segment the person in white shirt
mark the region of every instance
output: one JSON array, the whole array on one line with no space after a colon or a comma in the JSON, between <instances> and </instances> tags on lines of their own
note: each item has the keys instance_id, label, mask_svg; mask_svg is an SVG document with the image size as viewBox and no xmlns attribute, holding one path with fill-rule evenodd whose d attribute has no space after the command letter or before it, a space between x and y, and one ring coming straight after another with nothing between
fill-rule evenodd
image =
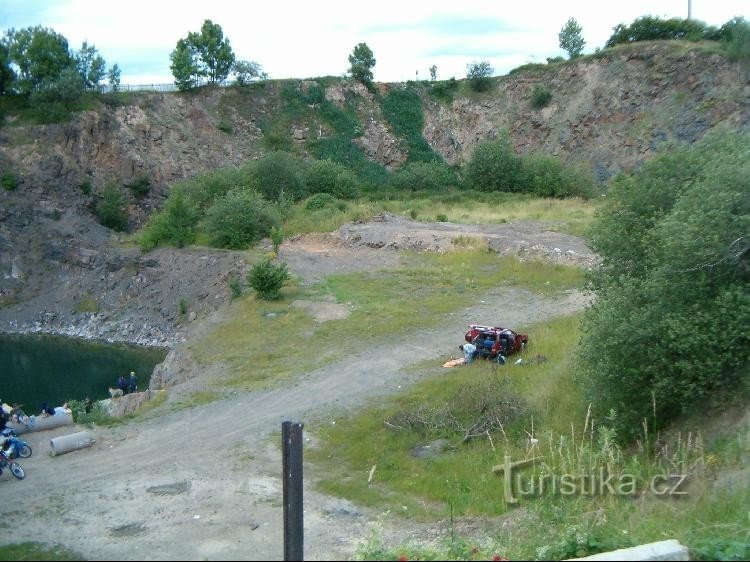
<instances>
[{"instance_id":1,"label":"person in white shirt","mask_svg":"<svg viewBox=\"0 0 750 562\"><path fill-rule=\"evenodd\" d=\"M473 360L476 354L477 349L475 345L470 343L462 344L458 348L464 352L464 364L466 365L470 364Z\"/></svg>"}]
</instances>

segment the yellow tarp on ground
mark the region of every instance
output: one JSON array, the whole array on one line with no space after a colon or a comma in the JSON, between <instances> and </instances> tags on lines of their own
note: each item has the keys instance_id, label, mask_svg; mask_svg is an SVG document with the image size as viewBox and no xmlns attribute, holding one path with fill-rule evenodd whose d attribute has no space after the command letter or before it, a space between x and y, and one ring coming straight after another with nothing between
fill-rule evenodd
<instances>
[{"instance_id":1,"label":"yellow tarp on ground","mask_svg":"<svg viewBox=\"0 0 750 562\"><path fill-rule=\"evenodd\" d=\"M454 367L459 365L463 365L465 361L465 358L457 358L459 359L454 359L450 360L443 364L443 367Z\"/></svg>"}]
</instances>

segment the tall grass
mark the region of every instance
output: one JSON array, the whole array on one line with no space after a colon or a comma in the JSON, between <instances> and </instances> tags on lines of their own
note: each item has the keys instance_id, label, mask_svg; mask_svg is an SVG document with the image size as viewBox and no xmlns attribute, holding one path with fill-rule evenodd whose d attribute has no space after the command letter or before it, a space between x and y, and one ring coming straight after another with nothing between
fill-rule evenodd
<instances>
[{"instance_id":1,"label":"tall grass","mask_svg":"<svg viewBox=\"0 0 750 562\"><path fill-rule=\"evenodd\" d=\"M302 202L292 207L284 222L284 231L290 235L314 232L331 232L350 221L367 219L384 212L410 216L413 210L418 220L433 221L442 214L449 222L475 224L499 224L533 220L547 222L550 229L581 236L587 231L600 202L575 198L563 199L539 198L527 195L496 193L492 194L459 190L447 190L440 193L431 193L403 191L381 191L353 201L348 201L340 208L327 208L318 212L310 212Z\"/></svg>"}]
</instances>

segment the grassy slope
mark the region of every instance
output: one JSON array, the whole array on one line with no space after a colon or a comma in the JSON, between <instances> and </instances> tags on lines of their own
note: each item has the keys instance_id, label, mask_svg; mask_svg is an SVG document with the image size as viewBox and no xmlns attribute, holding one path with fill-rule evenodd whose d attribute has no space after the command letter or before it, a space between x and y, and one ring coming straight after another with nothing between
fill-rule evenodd
<instances>
[{"instance_id":1,"label":"grassy slope","mask_svg":"<svg viewBox=\"0 0 750 562\"><path fill-rule=\"evenodd\" d=\"M653 455L654 436L645 438L646 450L624 450L603 444L607 424L587 419L585 406L573 378L574 351L579 335L575 316L528 328L533 344L528 355L544 354L550 361L529 367L510 365L500 370L486 363L438 374L399 396L349 419L342 419L321 434L323 445L311 455L323 475L321 489L403 516L426 519L456 516L500 517L508 523L492 522L478 557L498 553L516 559L560 559L674 537L690 547L694 559L740 559L750 553L750 521L747 516L750 494L748 460L750 456L750 417L743 399L734 400L735 418L717 428L716 413L696 415L675 425L671 434L660 437L668 447ZM526 415L488 437L462 444L462 433L448 430L430 431L393 431L382 423L398 412L435 409L467 397L466 387L486 384L494 378L506 396L519 396L528 408ZM634 496L593 495L587 494L523 497L520 509L505 505L503 480L489 470L502 462L507 453L515 460L538 454L553 474L586 472L587 463L607 467L615 474L635 474L640 492ZM411 559L466 558L472 553L460 540L436 549L417 545L385 546L374 536L359 553L366 558L391 559L403 554ZM690 473L684 496L658 497L647 489L654 474ZM418 459L411 453L419 446L439 438L448 439L452 448L433 459ZM537 453L529 450L528 435L532 433L541 441ZM578 446L584 426L598 426ZM368 470L377 465L372 484L367 483Z\"/></svg>"},{"instance_id":2,"label":"grassy slope","mask_svg":"<svg viewBox=\"0 0 750 562\"><path fill-rule=\"evenodd\" d=\"M259 301L249 295L236 301L227 320L193 344L190 351L204 364L224 363L230 371L229 385L248 388L315 369L342 357L353 346L364 339L373 342L397 336L417 326L435 325L446 314L471 303L478 292L497 286L517 286L544 293L580 286L583 273L576 268L532 262L522 263L510 258L500 258L483 250L461 249L441 255L412 255L410 266L405 268L332 276L320 285L305 290L294 285L282 289L283 299L275 302ZM305 298L319 299L323 296L333 296L338 303L346 303L352 314L345 320L333 320L319 325L305 312L289 305L293 300ZM293 357L283 348L277 348L273 343L280 337L296 339L303 348L330 351Z\"/></svg>"}]
</instances>

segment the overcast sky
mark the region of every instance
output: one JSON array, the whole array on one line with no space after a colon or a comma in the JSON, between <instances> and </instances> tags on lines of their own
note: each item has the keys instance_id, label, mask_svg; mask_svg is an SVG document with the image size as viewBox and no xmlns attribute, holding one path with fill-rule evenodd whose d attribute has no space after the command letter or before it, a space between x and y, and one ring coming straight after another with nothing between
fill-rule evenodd
<instances>
[{"instance_id":1,"label":"overcast sky","mask_svg":"<svg viewBox=\"0 0 750 562\"><path fill-rule=\"evenodd\" d=\"M558 33L570 16L582 25L586 54L603 45L617 23L630 23L638 16L687 17L689 0L626 0L617 2L582 0L558 2L456 0L421 2L382 0L365 2L329 0L305 1L272 0L259 3L236 0L129 0L114 2L98 0L0 0L0 32L37 25L51 28L68 39L70 47L77 50L85 40L94 45L110 66L117 62L122 72L122 84L172 83L169 56L177 41L191 31L198 31L206 18L221 26L237 58L259 62L271 78L302 78L344 74L349 66L347 58L357 43L366 42L378 60L374 69L375 81L399 81L429 78L429 67L436 64L438 79L465 77L467 63L488 60L497 76L527 62L545 62L545 58L566 54L558 47ZM737 15L750 19L750 0L692 0L692 18L717 26Z\"/></svg>"}]
</instances>

